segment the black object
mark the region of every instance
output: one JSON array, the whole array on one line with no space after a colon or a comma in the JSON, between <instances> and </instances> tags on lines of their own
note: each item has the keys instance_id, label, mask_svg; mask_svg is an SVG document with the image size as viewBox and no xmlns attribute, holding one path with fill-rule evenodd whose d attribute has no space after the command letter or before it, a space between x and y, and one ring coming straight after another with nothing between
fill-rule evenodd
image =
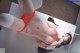
<instances>
[{"instance_id":1,"label":"black object","mask_svg":"<svg viewBox=\"0 0 80 53\"><path fill-rule=\"evenodd\" d=\"M0 1L1 3L1 0Z\"/></svg>"},{"instance_id":2,"label":"black object","mask_svg":"<svg viewBox=\"0 0 80 53\"><path fill-rule=\"evenodd\" d=\"M0 30L2 30L2 26L0 26Z\"/></svg>"},{"instance_id":3,"label":"black object","mask_svg":"<svg viewBox=\"0 0 80 53\"><path fill-rule=\"evenodd\" d=\"M39 47L38 48L38 53L47 53L52 51L54 50L47 50L43 48Z\"/></svg>"},{"instance_id":4,"label":"black object","mask_svg":"<svg viewBox=\"0 0 80 53\"><path fill-rule=\"evenodd\" d=\"M55 25L54 19L50 17L49 16L48 21L49 21L54 23Z\"/></svg>"},{"instance_id":5,"label":"black object","mask_svg":"<svg viewBox=\"0 0 80 53\"><path fill-rule=\"evenodd\" d=\"M48 21L52 22L57 26L58 26L55 22L53 18L49 17L48 20Z\"/></svg>"}]
</instances>

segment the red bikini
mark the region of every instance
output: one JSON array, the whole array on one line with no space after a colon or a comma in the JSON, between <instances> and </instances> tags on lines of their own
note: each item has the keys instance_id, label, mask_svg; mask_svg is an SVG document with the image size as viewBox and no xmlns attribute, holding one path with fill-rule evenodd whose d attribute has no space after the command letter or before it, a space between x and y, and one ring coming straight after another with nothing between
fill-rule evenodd
<instances>
[{"instance_id":1,"label":"red bikini","mask_svg":"<svg viewBox=\"0 0 80 53\"><path fill-rule=\"evenodd\" d=\"M20 18L24 21L25 25L24 28L19 31L20 32L24 30L27 26L31 20L35 13L35 11L30 14L26 16L22 16L22 18Z\"/></svg>"}]
</instances>

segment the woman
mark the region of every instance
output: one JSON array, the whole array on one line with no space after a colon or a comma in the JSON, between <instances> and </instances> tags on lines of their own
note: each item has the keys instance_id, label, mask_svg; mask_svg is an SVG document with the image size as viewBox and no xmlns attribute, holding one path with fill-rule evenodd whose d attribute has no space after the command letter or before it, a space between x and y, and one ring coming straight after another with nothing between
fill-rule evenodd
<instances>
[{"instance_id":1,"label":"woman","mask_svg":"<svg viewBox=\"0 0 80 53\"><path fill-rule=\"evenodd\" d=\"M65 34L60 35L62 36L56 35L55 34L54 41L51 45L44 44L43 42L40 46L42 47L38 47L38 49L39 53L46 53L50 51L52 51L56 48L58 48L62 46L68 45L70 42L72 38L72 37L70 33L63 33ZM48 20L50 22L52 22L52 25L50 26L55 26L53 24L55 24L56 25L53 18L49 17ZM58 28L57 26L56 29Z\"/></svg>"}]
</instances>

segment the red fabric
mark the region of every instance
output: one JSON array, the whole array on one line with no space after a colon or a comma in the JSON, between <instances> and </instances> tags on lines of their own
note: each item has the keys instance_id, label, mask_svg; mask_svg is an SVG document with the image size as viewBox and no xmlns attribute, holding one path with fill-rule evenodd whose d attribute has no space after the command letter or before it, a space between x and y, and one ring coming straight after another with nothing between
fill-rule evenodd
<instances>
[{"instance_id":1,"label":"red fabric","mask_svg":"<svg viewBox=\"0 0 80 53\"><path fill-rule=\"evenodd\" d=\"M27 26L31 20L35 13L35 11L33 12L29 15L25 16L22 16L21 20L22 19L24 21L25 25L23 29L18 32L20 32L24 30Z\"/></svg>"}]
</instances>

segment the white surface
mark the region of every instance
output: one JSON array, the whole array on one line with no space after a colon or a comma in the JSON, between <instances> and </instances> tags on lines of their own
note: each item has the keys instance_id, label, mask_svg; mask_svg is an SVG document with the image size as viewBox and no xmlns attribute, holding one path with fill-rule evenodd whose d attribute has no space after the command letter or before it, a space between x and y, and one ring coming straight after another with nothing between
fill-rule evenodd
<instances>
[{"instance_id":1,"label":"white surface","mask_svg":"<svg viewBox=\"0 0 80 53\"><path fill-rule=\"evenodd\" d=\"M18 32L6 29L3 31L8 34L7 35L4 34L5 37L6 35L5 41L6 52L7 51L6 53L38 53L37 50L37 45L35 41L35 39L28 37L25 35L18 33ZM54 18L55 23L60 26L59 30L60 28L62 33L67 32L69 32L73 35L75 31L76 27L76 26L69 23L63 21L56 18ZM20 18L21 17L20 8L18 8L19 6L18 5L13 3L11 6L11 8L9 13L15 16ZM52 17L43 13L37 12L37 13L40 17L43 22L44 23L45 23L48 17ZM62 48L59 48L53 51L55 53L67 53L68 51L69 50L64 47L60 47Z\"/></svg>"}]
</instances>

